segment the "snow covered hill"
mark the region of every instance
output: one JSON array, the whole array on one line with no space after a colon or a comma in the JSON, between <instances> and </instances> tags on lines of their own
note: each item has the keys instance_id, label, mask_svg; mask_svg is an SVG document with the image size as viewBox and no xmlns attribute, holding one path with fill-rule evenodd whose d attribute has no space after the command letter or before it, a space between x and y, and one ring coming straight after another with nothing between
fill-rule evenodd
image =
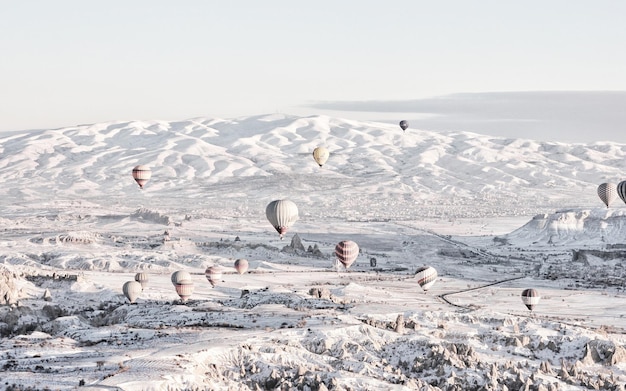
<instances>
[{"instance_id":1,"label":"snow covered hill","mask_svg":"<svg viewBox=\"0 0 626 391\"><path fill-rule=\"evenodd\" d=\"M13 132L0 134L0 181L4 193L23 200L38 200L53 192L58 199L82 199L104 196L121 203L139 197L129 172L137 164L149 165L154 173L145 191L155 203L175 205L184 187L184 195L205 208L257 208L272 197L292 197L304 206L313 203L326 204L329 214L358 218L414 218L428 216L530 215L549 212L557 208L601 206L596 194L598 183L626 180L626 145L613 143L579 144L550 143L521 139L506 139L464 132L433 132L409 128L405 133L396 125L354 121L318 116L301 118L282 115L266 115L225 120L200 118L176 122L152 121L114 122L47 130ZM318 145L330 149L331 158L321 170L314 162L310 153ZM339 192L344 197L332 197Z\"/></svg>"}]
</instances>

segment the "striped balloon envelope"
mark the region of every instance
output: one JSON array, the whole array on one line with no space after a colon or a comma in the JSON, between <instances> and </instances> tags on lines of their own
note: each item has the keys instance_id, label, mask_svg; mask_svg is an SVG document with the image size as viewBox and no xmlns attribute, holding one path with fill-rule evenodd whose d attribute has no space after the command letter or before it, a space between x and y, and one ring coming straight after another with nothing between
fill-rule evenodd
<instances>
[{"instance_id":1,"label":"striped balloon envelope","mask_svg":"<svg viewBox=\"0 0 626 391\"><path fill-rule=\"evenodd\" d=\"M148 281L148 277L147 273L143 272L139 272L135 275L134 279L141 284L142 290L147 286Z\"/></svg>"},{"instance_id":2,"label":"striped balloon envelope","mask_svg":"<svg viewBox=\"0 0 626 391\"><path fill-rule=\"evenodd\" d=\"M222 268L218 266L209 266L205 271L205 275L210 284L214 287L219 284L221 280L223 272L222 273Z\"/></svg>"},{"instance_id":3,"label":"striped balloon envelope","mask_svg":"<svg viewBox=\"0 0 626 391\"><path fill-rule=\"evenodd\" d=\"M418 269L415 274L417 281L420 286L424 291L428 291L436 281L438 275L436 269L431 266L423 266Z\"/></svg>"},{"instance_id":4,"label":"striped balloon envelope","mask_svg":"<svg viewBox=\"0 0 626 391\"><path fill-rule=\"evenodd\" d=\"M600 198L608 208L610 205L618 196L617 187L614 183L601 183L597 189L597 193Z\"/></svg>"},{"instance_id":5,"label":"striped balloon envelope","mask_svg":"<svg viewBox=\"0 0 626 391\"><path fill-rule=\"evenodd\" d=\"M193 293L194 289L194 285L192 281L190 280L184 280L182 281L181 281L175 285L175 289L180 298L183 303L187 301L191 296Z\"/></svg>"},{"instance_id":6,"label":"striped balloon envelope","mask_svg":"<svg viewBox=\"0 0 626 391\"><path fill-rule=\"evenodd\" d=\"M144 186L148 181L151 177L152 173L151 169L148 166L144 165L138 165L134 167L132 171L132 175L135 180L142 190Z\"/></svg>"},{"instance_id":7,"label":"striped balloon envelope","mask_svg":"<svg viewBox=\"0 0 626 391\"><path fill-rule=\"evenodd\" d=\"M534 308L536 304L537 305L541 297L540 296L537 290L533 289L526 289L522 292L521 297L523 302L526 306L531 312Z\"/></svg>"},{"instance_id":8,"label":"striped balloon envelope","mask_svg":"<svg viewBox=\"0 0 626 391\"><path fill-rule=\"evenodd\" d=\"M338 242L335 248L335 254L340 263L347 269L352 265L358 256L359 252L359 246L354 242L349 240Z\"/></svg>"},{"instance_id":9,"label":"striped balloon envelope","mask_svg":"<svg viewBox=\"0 0 626 391\"><path fill-rule=\"evenodd\" d=\"M618 183L617 188L617 193L621 200L626 203L626 181L622 181Z\"/></svg>"}]
</instances>

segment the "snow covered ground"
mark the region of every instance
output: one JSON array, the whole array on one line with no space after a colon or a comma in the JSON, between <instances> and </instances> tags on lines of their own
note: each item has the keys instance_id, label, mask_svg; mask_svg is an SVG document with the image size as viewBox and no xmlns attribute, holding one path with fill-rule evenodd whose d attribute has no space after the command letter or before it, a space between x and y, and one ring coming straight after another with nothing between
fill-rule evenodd
<instances>
[{"instance_id":1,"label":"snow covered ground","mask_svg":"<svg viewBox=\"0 0 626 391\"><path fill-rule=\"evenodd\" d=\"M624 181L626 145L611 143L581 144L548 143L459 132L442 133L320 116L301 118L278 114L225 120L201 118L176 122L152 121L119 122L0 134L0 304L0 385L3 389L180 390L505 390L623 390L626 381L625 204L619 199L606 209L595 192L599 183ZM285 197L297 203L300 217L282 241L264 216L267 203ZM349 270L335 267L334 247L340 240L355 240L362 252ZM194 290L190 299L182 303L169 278L177 269L191 272ZM122 293L122 285L144 271L150 280L133 305ZM438 270L437 283L425 293L416 282L415 271L426 264ZM130 170L139 163L151 166L153 176L142 191L133 181ZM538 289L542 299L531 313L519 296L527 288ZM225 272L215 288L205 279L205 268L219 264ZM317 145L330 149L330 160L320 169L310 154ZM249 272L239 275L233 267L235 259L248 259Z\"/></svg>"}]
</instances>

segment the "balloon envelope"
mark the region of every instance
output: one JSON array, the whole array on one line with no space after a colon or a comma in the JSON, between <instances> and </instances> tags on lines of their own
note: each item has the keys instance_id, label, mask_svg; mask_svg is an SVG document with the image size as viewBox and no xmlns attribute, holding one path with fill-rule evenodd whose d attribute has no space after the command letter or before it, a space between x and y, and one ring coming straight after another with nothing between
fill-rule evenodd
<instances>
[{"instance_id":1,"label":"balloon envelope","mask_svg":"<svg viewBox=\"0 0 626 391\"><path fill-rule=\"evenodd\" d=\"M266 208L266 217L279 234L281 239L287 231L299 218L297 205L289 200L276 200L269 203Z\"/></svg>"},{"instance_id":2,"label":"balloon envelope","mask_svg":"<svg viewBox=\"0 0 626 391\"><path fill-rule=\"evenodd\" d=\"M237 259L234 264L234 267L239 274L243 274L247 272L249 265L248 261L245 259Z\"/></svg>"},{"instance_id":3,"label":"balloon envelope","mask_svg":"<svg viewBox=\"0 0 626 391\"><path fill-rule=\"evenodd\" d=\"M399 125L404 132L409 126L408 122L405 120L401 120L403 121L400 121Z\"/></svg>"},{"instance_id":4,"label":"balloon envelope","mask_svg":"<svg viewBox=\"0 0 626 391\"><path fill-rule=\"evenodd\" d=\"M314 149L313 153L313 157L317 164L321 167L325 164L329 157L329 150L324 147L318 147Z\"/></svg>"},{"instance_id":5,"label":"balloon envelope","mask_svg":"<svg viewBox=\"0 0 626 391\"><path fill-rule=\"evenodd\" d=\"M533 289L526 289L522 292L521 297L523 302L526 306L531 312L534 308L536 304L537 305L541 297L540 296L537 290Z\"/></svg>"},{"instance_id":6,"label":"balloon envelope","mask_svg":"<svg viewBox=\"0 0 626 391\"><path fill-rule=\"evenodd\" d=\"M182 270L181 270L174 272L171 276L171 281L173 285L177 285L183 281L191 281L192 279L190 273L187 272Z\"/></svg>"},{"instance_id":7,"label":"balloon envelope","mask_svg":"<svg viewBox=\"0 0 626 391\"><path fill-rule=\"evenodd\" d=\"M217 266L209 266L205 271L205 275L207 279L213 287L214 287L220 283L222 276L222 271L221 267Z\"/></svg>"},{"instance_id":8,"label":"balloon envelope","mask_svg":"<svg viewBox=\"0 0 626 391\"><path fill-rule=\"evenodd\" d=\"M141 284L142 290L147 286L148 280L148 276L146 273L142 272L137 272L134 278L134 279Z\"/></svg>"},{"instance_id":9,"label":"balloon envelope","mask_svg":"<svg viewBox=\"0 0 626 391\"><path fill-rule=\"evenodd\" d=\"M352 241L348 240L346 241L342 241L337 244L335 248L335 254L338 260L343 264L346 269L350 267L354 262L358 256L359 252L358 244Z\"/></svg>"},{"instance_id":10,"label":"balloon envelope","mask_svg":"<svg viewBox=\"0 0 626 391\"><path fill-rule=\"evenodd\" d=\"M416 275L417 281L420 286L424 291L428 291L436 281L438 275L436 269L431 266L423 266L416 271Z\"/></svg>"},{"instance_id":11,"label":"balloon envelope","mask_svg":"<svg viewBox=\"0 0 626 391\"><path fill-rule=\"evenodd\" d=\"M123 293L130 302L131 304L135 302L139 295L142 291L142 287L140 283L136 281L126 281L122 287Z\"/></svg>"},{"instance_id":12,"label":"balloon envelope","mask_svg":"<svg viewBox=\"0 0 626 391\"><path fill-rule=\"evenodd\" d=\"M194 289L194 285L192 281L190 280L183 280L176 284L175 287L177 293L181 299L182 302L186 302L191 296L193 293Z\"/></svg>"},{"instance_id":13,"label":"balloon envelope","mask_svg":"<svg viewBox=\"0 0 626 391\"><path fill-rule=\"evenodd\" d=\"M617 186L613 183L601 183L597 189L597 193L600 198L605 204L608 208L611 203L617 196Z\"/></svg>"},{"instance_id":14,"label":"balloon envelope","mask_svg":"<svg viewBox=\"0 0 626 391\"><path fill-rule=\"evenodd\" d=\"M151 170L148 166L144 165L138 165L134 167L132 171L132 175L135 180L139 186L139 187L143 189L143 187L148 181L151 177Z\"/></svg>"},{"instance_id":15,"label":"balloon envelope","mask_svg":"<svg viewBox=\"0 0 626 391\"><path fill-rule=\"evenodd\" d=\"M618 183L617 188L617 193L621 200L626 203L626 181L622 181Z\"/></svg>"}]
</instances>

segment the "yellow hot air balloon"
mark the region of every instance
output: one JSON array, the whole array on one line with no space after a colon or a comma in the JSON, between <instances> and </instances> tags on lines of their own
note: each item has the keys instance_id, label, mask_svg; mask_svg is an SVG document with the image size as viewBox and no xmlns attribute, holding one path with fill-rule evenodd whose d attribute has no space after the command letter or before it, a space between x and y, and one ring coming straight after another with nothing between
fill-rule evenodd
<instances>
[{"instance_id":1,"label":"yellow hot air balloon","mask_svg":"<svg viewBox=\"0 0 626 391\"><path fill-rule=\"evenodd\" d=\"M313 157L317 164L321 167L325 164L328 159L330 154L328 149L324 147L318 147L314 149L313 153Z\"/></svg>"},{"instance_id":2,"label":"yellow hot air balloon","mask_svg":"<svg viewBox=\"0 0 626 391\"><path fill-rule=\"evenodd\" d=\"M150 168L148 166L144 165L138 165L134 167L132 171L132 175L135 180L142 190L144 186L148 181L151 177L152 172Z\"/></svg>"}]
</instances>

